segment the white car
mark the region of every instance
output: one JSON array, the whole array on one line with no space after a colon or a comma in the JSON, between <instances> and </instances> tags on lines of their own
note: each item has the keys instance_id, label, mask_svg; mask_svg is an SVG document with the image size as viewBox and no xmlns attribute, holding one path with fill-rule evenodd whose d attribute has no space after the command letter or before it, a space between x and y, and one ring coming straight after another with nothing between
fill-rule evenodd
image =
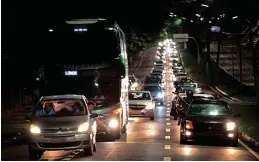
<instances>
[{"instance_id":1,"label":"white car","mask_svg":"<svg viewBox=\"0 0 259 162\"><path fill-rule=\"evenodd\" d=\"M206 93L202 94L193 94L193 99L202 99L205 98L203 99L215 100L216 99L213 95L209 94L204 94ZM182 94L178 96L185 100L187 96L187 94L186 93L182 93Z\"/></svg>"},{"instance_id":2,"label":"white car","mask_svg":"<svg viewBox=\"0 0 259 162\"><path fill-rule=\"evenodd\" d=\"M154 120L154 116L155 102L154 103L151 95L149 91L129 91L129 115L132 116L141 116L148 117L151 119L149 120Z\"/></svg>"}]
</instances>

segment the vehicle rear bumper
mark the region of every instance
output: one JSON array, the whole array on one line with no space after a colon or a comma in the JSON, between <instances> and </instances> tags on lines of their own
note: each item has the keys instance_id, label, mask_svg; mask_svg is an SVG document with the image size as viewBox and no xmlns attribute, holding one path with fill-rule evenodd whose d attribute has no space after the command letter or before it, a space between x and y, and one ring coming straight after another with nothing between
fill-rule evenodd
<instances>
[{"instance_id":1,"label":"vehicle rear bumper","mask_svg":"<svg viewBox=\"0 0 259 162\"><path fill-rule=\"evenodd\" d=\"M154 115L154 109L150 109L136 110L129 109L129 115L132 116L136 116L149 117L153 117Z\"/></svg>"}]
</instances>

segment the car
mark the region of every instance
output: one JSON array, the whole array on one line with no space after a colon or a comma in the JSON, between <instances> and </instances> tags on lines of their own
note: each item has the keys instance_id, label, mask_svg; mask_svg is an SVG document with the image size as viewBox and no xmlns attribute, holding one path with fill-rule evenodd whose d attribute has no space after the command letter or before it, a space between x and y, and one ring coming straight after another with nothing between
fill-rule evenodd
<instances>
[{"instance_id":1,"label":"car","mask_svg":"<svg viewBox=\"0 0 259 162\"><path fill-rule=\"evenodd\" d=\"M182 95L186 95L184 94L188 91L193 91L193 93L202 93L202 89L199 87L198 83L183 83L181 84L176 87L176 91L175 92L180 94L177 95L181 96Z\"/></svg>"},{"instance_id":2,"label":"car","mask_svg":"<svg viewBox=\"0 0 259 162\"><path fill-rule=\"evenodd\" d=\"M180 143L183 144L189 142L190 140L194 140L198 137L218 137L224 140L229 144L233 146L238 146L238 126L236 120L241 114L233 114L232 110L226 102L217 100L194 100L190 105L186 111L180 111Z\"/></svg>"},{"instance_id":3,"label":"car","mask_svg":"<svg viewBox=\"0 0 259 162\"><path fill-rule=\"evenodd\" d=\"M175 82L176 82L184 78L187 78L188 76L188 74L186 73L177 73L172 75L174 83Z\"/></svg>"},{"instance_id":4,"label":"car","mask_svg":"<svg viewBox=\"0 0 259 162\"><path fill-rule=\"evenodd\" d=\"M151 77L147 77L145 81L144 80L144 85L154 85L155 83L156 87L158 85L162 87L163 89L165 86L165 82L158 78Z\"/></svg>"},{"instance_id":5,"label":"car","mask_svg":"<svg viewBox=\"0 0 259 162\"><path fill-rule=\"evenodd\" d=\"M164 93L163 89L159 86L153 86L145 85L143 90L148 91L150 91L151 95L152 95L153 99L156 103L160 103L160 105L163 105L164 103Z\"/></svg>"},{"instance_id":6,"label":"car","mask_svg":"<svg viewBox=\"0 0 259 162\"><path fill-rule=\"evenodd\" d=\"M129 91L129 116L141 116L148 117L151 119L149 120L154 120L154 116L155 104L149 91Z\"/></svg>"},{"instance_id":7,"label":"car","mask_svg":"<svg viewBox=\"0 0 259 162\"><path fill-rule=\"evenodd\" d=\"M46 150L50 151L55 150L63 150L84 149L84 155L93 155L94 151L96 151L96 138L97 126L96 122L94 118L98 117L98 114L92 113L88 110L87 101L86 97L83 95L56 95L54 96L45 96L41 97L36 107L32 109L31 121L29 129L30 130L28 147L29 155L30 160L35 160L39 159Z\"/></svg>"}]
</instances>

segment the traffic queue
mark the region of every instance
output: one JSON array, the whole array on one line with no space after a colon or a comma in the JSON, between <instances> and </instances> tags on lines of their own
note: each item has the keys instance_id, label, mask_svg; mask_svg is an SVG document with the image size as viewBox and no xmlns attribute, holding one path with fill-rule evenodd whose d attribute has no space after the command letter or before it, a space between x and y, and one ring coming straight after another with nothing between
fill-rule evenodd
<instances>
[{"instance_id":1,"label":"traffic queue","mask_svg":"<svg viewBox=\"0 0 259 162\"><path fill-rule=\"evenodd\" d=\"M167 41L168 43L161 44L159 51L168 54L170 58L171 62L172 74L172 78L174 86L175 91L173 93L175 97L172 102L171 116L176 120L178 120L178 124L180 127L180 143L183 144L191 142L203 137L216 137L216 139L226 141L226 143L232 146L238 146L238 132L237 119L241 116L238 113L234 114L231 108L228 103L220 99L219 95L210 94L205 92L197 82L195 82L185 70L180 54L178 54L176 59L171 59L172 58L176 57L176 55L172 55L169 48L173 49L174 53L177 54L176 43L171 41Z\"/></svg>"},{"instance_id":2,"label":"traffic queue","mask_svg":"<svg viewBox=\"0 0 259 162\"><path fill-rule=\"evenodd\" d=\"M210 94L205 92L198 83L194 81L186 71L184 66L176 43L171 40L165 40L164 42L160 42L157 52L156 57L152 71L148 77L142 82L141 86L143 90L139 91L129 91L129 108L130 116L148 116L152 121L154 118L154 114L155 104L164 105L165 89L165 76L167 72L172 79L174 87L174 97L172 103L171 113L170 113L174 120L178 120L178 124L180 127L180 143L183 144L188 143L202 137L215 137L219 140L225 140L227 144L234 146L238 146L238 131L237 120L240 114L234 114L228 103L220 99L219 95ZM170 69L165 68L169 65Z\"/></svg>"}]
</instances>

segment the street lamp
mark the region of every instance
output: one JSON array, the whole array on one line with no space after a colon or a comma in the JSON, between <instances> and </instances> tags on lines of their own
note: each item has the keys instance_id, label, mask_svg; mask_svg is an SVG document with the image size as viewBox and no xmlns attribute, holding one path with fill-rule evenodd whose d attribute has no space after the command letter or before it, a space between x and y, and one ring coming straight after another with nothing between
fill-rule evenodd
<instances>
[{"instance_id":1,"label":"street lamp","mask_svg":"<svg viewBox=\"0 0 259 162\"><path fill-rule=\"evenodd\" d=\"M236 16L232 17L232 19L237 19L238 17L239 16Z\"/></svg>"},{"instance_id":2,"label":"street lamp","mask_svg":"<svg viewBox=\"0 0 259 162\"><path fill-rule=\"evenodd\" d=\"M207 8L210 6L203 4L200 5Z\"/></svg>"}]
</instances>

